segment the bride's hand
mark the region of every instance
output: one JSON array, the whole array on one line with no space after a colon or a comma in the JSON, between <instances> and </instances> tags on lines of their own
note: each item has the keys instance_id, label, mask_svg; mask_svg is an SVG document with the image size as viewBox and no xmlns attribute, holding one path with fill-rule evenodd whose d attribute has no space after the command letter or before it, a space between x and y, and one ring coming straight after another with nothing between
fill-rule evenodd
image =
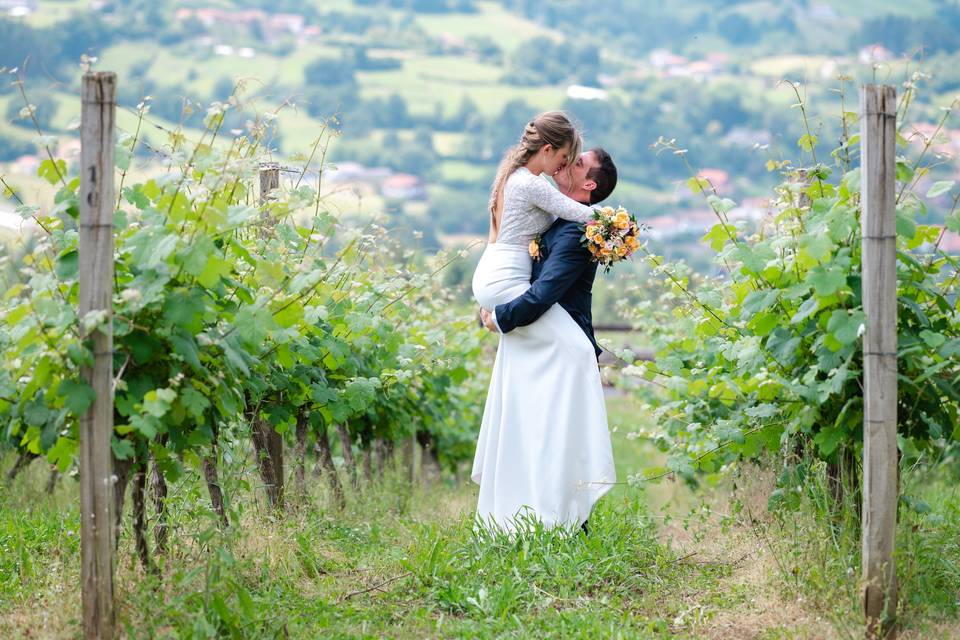
<instances>
[{"instance_id":1,"label":"bride's hand","mask_svg":"<svg viewBox=\"0 0 960 640\"><path fill-rule=\"evenodd\" d=\"M482 307L480 311L480 316L483 327L484 326L490 331L494 333L499 333L496 326L493 322L492 312Z\"/></svg>"}]
</instances>

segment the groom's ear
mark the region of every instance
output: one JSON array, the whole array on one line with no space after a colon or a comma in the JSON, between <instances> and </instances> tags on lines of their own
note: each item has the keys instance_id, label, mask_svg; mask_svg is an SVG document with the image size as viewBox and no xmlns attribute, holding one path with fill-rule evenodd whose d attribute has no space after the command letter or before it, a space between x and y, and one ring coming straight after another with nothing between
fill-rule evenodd
<instances>
[{"instance_id":1,"label":"groom's ear","mask_svg":"<svg viewBox=\"0 0 960 640\"><path fill-rule=\"evenodd\" d=\"M588 179L582 184L582 189L586 190L586 191L590 192L594 191L597 187L597 182L593 180Z\"/></svg>"}]
</instances>

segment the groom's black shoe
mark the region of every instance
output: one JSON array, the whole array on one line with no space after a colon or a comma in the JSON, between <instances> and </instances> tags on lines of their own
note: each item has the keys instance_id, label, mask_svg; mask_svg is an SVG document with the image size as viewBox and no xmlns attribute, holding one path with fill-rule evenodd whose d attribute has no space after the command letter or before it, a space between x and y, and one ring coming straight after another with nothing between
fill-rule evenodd
<instances>
[{"instance_id":1,"label":"groom's black shoe","mask_svg":"<svg viewBox=\"0 0 960 640\"><path fill-rule=\"evenodd\" d=\"M581 532L585 535L589 535L588 524L588 520L585 520L581 525L580 530L581 528Z\"/></svg>"}]
</instances>

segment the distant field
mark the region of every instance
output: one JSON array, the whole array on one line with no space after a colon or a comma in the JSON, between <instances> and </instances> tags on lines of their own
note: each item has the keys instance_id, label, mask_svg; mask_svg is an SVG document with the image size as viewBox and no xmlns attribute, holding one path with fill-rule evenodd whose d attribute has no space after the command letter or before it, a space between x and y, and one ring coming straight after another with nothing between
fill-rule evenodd
<instances>
[{"instance_id":1,"label":"distant field","mask_svg":"<svg viewBox=\"0 0 960 640\"><path fill-rule=\"evenodd\" d=\"M441 163L439 167L440 179L444 182L462 181L467 182L474 182L492 180L493 166L461 161L454 161L448 160Z\"/></svg>"},{"instance_id":2,"label":"distant field","mask_svg":"<svg viewBox=\"0 0 960 640\"><path fill-rule=\"evenodd\" d=\"M86 9L89 2L82 0L44 0L38 3L40 10L36 11L27 17L26 21L30 26L38 28L47 27L69 18L72 12Z\"/></svg>"},{"instance_id":3,"label":"distant field","mask_svg":"<svg viewBox=\"0 0 960 640\"><path fill-rule=\"evenodd\" d=\"M803 79L804 75L812 80L819 80L821 76L821 71L831 58L824 56L785 55L761 58L753 62L750 66L751 71L762 76L781 78L791 73L798 73L802 74L799 79Z\"/></svg>"},{"instance_id":4,"label":"distant field","mask_svg":"<svg viewBox=\"0 0 960 640\"><path fill-rule=\"evenodd\" d=\"M542 35L560 37L557 33L533 22L524 19L508 12L501 6L492 2L479 2L480 11L476 14L428 15L419 16L417 20L431 35L437 36L447 34L461 38L478 37L490 38L505 51L510 52L525 40Z\"/></svg>"},{"instance_id":5,"label":"distant field","mask_svg":"<svg viewBox=\"0 0 960 640\"><path fill-rule=\"evenodd\" d=\"M922 17L933 13L938 3L936 0L825 0L824 4L830 5L841 15L862 18L867 18L884 14L895 14L918 17Z\"/></svg>"}]
</instances>

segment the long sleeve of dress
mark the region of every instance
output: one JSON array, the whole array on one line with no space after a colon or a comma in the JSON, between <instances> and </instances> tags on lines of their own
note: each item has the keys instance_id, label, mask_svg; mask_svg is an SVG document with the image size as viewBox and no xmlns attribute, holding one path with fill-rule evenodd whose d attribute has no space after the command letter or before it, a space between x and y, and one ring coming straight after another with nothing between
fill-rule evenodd
<instances>
[{"instance_id":1,"label":"long sleeve of dress","mask_svg":"<svg viewBox=\"0 0 960 640\"><path fill-rule=\"evenodd\" d=\"M566 196L551 186L543 177L537 177L528 183L530 203L540 209L565 220L583 223L591 220L594 212L591 207L582 204Z\"/></svg>"}]
</instances>

